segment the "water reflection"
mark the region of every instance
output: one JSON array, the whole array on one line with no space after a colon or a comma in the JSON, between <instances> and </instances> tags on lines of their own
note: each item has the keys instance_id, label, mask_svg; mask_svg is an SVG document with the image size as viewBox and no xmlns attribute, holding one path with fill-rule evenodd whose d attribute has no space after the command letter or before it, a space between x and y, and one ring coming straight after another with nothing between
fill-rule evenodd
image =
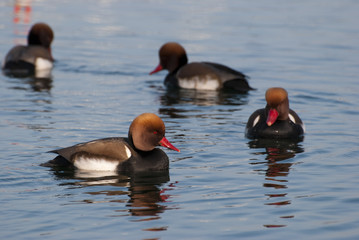
<instances>
[{"instance_id":1,"label":"water reflection","mask_svg":"<svg viewBox=\"0 0 359 240\"><path fill-rule=\"evenodd\" d=\"M173 89L169 90L166 90L162 96L160 96L161 107L158 111L162 114L167 115L172 118L189 118L188 112L198 112L198 115L203 114L203 111L196 110L193 105L201 107L204 106L212 106L221 105L238 106L247 104L248 100L247 98L247 94L241 94L231 91L222 90L220 91L204 91L188 89Z\"/></svg>"},{"instance_id":2,"label":"water reflection","mask_svg":"<svg viewBox=\"0 0 359 240\"><path fill-rule=\"evenodd\" d=\"M91 171L91 172L74 169L52 168L53 173L57 180L70 180L60 184L72 187L88 188L90 190L84 193L93 197L93 200L86 197L80 202L85 203L101 203L105 202L120 203L119 207L115 210L115 214L111 217L126 216L138 216L142 217L131 221L147 221L160 219L160 214L169 208L161 203L167 202L171 195L167 192L174 188L174 184L169 184L165 187L161 187L170 180L168 171L127 174L122 174L115 172L111 172ZM144 230L149 231L149 229Z\"/></svg>"},{"instance_id":3,"label":"water reflection","mask_svg":"<svg viewBox=\"0 0 359 240\"><path fill-rule=\"evenodd\" d=\"M53 86L53 79L51 78L43 78L29 77L25 77L23 78L10 78L9 82L16 84L15 86L11 87L11 89L28 90L35 92L46 92L50 93L51 90Z\"/></svg>"},{"instance_id":4,"label":"water reflection","mask_svg":"<svg viewBox=\"0 0 359 240\"><path fill-rule=\"evenodd\" d=\"M168 106L178 104L189 104L201 106L226 105L242 105L247 103L247 98L244 97L248 94L240 94L236 92L228 90L214 91L206 91L187 89L168 89L165 93L161 98L162 104Z\"/></svg>"},{"instance_id":5,"label":"water reflection","mask_svg":"<svg viewBox=\"0 0 359 240\"><path fill-rule=\"evenodd\" d=\"M299 153L304 152L304 149L300 146L300 141L296 141L264 139L257 140L259 139L248 142L249 147L253 149L264 150L253 153L255 155L265 155L265 161L259 161L255 159L249 164L261 166L259 167L265 166L267 169L258 169L257 171L265 174L265 177L263 187L268 188L268 192L264 195L268 197L266 205L282 206L291 204L291 201L288 199L287 194L288 175L293 162L284 161L295 157ZM269 224L263 225L268 228L277 227L284 227L287 225ZM280 218L292 218L295 216L291 215L289 216L280 216Z\"/></svg>"}]
</instances>

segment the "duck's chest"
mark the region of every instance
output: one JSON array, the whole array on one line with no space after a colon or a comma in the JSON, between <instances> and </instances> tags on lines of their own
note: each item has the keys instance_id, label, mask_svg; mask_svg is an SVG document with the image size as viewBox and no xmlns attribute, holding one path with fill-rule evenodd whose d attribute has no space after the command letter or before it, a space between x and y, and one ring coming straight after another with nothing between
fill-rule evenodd
<instances>
[{"instance_id":1,"label":"duck's chest","mask_svg":"<svg viewBox=\"0 0 359 240\"><path fill-rule=\"evenodd\" d=\"M303 131L301 127L297 124L293 123L292 121L288 119L289 120L277 120L273 125L269 126L267 125L265 121L258 122L258 123L255 128L254 126L252 133L251 134L258 138L271 138L282 139L297 138L303 135Z\"/></svg>"},{"instance_id":2,"label":"duck's chest","mask_svg":"<svg viewBox=\"0 0 359 240\"><path fill-rule=\"evenodd\" d=\"M126 161L118 165L118 170L121 172L137 172L152 171L167 170L169 167L169 161L168 157L165 152L160 149L156 148L155 149L149 152L137 152L133 153L132 157Z\"/></svg>"}]
</instances>

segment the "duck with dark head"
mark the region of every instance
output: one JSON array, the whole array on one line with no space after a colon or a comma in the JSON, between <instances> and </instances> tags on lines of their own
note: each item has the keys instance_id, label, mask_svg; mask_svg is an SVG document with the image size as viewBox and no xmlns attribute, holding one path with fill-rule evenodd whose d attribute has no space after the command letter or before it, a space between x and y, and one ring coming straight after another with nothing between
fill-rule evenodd
<instances>
[{"instance_id":1,"label":"duck with dark head","mask_svg":"<svg viewBox=\"0 0 359 240\"><path fill-rule=\"evenodd\" d=\"M180 88L202 90L210 90L231 89L243 93L253 90L248 83L248 77L242 73L219 63L205 62L195 62L189 63L185 49L179 44L175 42L169 42L160 47L159 54L160 64L149 74L153 74L164 69L168 70L169 72L165 79L164 84L169 88Z\"/></svg>"},{"instance_id":2,"label":"duck with dark head","mask_svg":"<svg viewBox=\"0 0 359 240\"><path fill-rule=\"evenodd\" d=\"M51 49L51 44L54 38L54 33L50 26L45 23L37 23L32 26L29 32L27 38L27 46L19 45L12 48L7 54L3 62L3 72L7 75L18 77L25 77L29 76L38 75L37 77L41 77L40 74L48 76L48 72L52 69L54 60L52 56Z\"/></svg>"}]
</instances>

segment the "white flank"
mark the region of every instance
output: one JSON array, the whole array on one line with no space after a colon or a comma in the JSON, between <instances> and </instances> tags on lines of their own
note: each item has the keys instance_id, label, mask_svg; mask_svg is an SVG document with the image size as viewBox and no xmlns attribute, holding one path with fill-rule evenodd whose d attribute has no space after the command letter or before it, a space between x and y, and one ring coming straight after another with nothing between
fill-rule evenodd
<instances>
[{"instance_id":1,"label":"white flank","mask_svg":"<svg viewBox=\"0 0 359 240\"><path fill-rule=\"evenodd\" d=\"M36 78L50 78L51 76L51 72L53 65L54 64L50 61L42 58L37 58L35 64L35 74Z\"/></svg>"},{"instance_id":2,"label":"white flank","mask_svg":"<svg viewBox=\"0 0 359 240\"><path fill-rule=\"evenodd\" d=\"M35 67L36 65L36 71L40 70L51 69L53 67L53 63L50 61L46 59L42 58L36 58Z\"/></svg>"},{"instance_id":3,"label":"white flank","mask_svg":"<svg viewBox=\"0 0 359 240\"><path fill-rule=\"evenodd\" d=\"M79 169L83 170L96 171L115 171L117 170L118 162L112 161L108 161L104 159L79 157L81 158L76 159L74 163L74 166Z\"/></svg>"},{"instance_id":4,"label":"white flank","mask_svg":"<svg viewBox=\"0 0 359 240\"><path fill-rule=\"evenodd\" d=\"M127 156L128 160L132 155L130 149L125 145L124 145Z\"/></svg>"},{"instance_id":5,"label":"white flank","mask_svg":"<svg viewBox=\"0 0 359 240\"><path fill-rule=\"evenodd\" d=\"M217 79L214 79L209 76L205 76L207 77L199 77L187 78L183 78L179 79L179 86L182 88L188 89L207 90L217 90L219 87L219 83Z\"/></svg>"},{"instance_id":6,"label":"white flank","mask_svg":"<svg viewBox=\"0 0 359 240\"><path fill-rule=\"evenodd\" d=\"M258 123L260 119L260 115L258 115L255 119L253 123L253 126L251 127L253 127Z\"/></svg>"}]
</instances>

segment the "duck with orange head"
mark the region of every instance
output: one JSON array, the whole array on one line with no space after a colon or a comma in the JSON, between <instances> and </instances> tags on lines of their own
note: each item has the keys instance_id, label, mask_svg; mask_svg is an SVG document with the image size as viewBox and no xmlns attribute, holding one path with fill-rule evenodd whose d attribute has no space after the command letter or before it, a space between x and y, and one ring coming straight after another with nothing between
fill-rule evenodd
<instances>
[{"instance_id":1,"label":"duck with orange head","mask_svg":"<svg viewBox=\"0 0 359 240\"><path fill-rule=\"evenodd\" d=\"M162 146L179 152L179 150L168 141L165 136L165 126L160 117L152 113L143 113L134 119L129 128L128 137L114 137L95 140L60 149L54 150L49 152L59 154L56 158L42 165L45 166L71 165L78 169L92 171L111 171L128 172L157 171L168 170L169 164L169 159L165 152L155 147Z\"/></svg>"},{"instance_id":2,"label":"duck with orange head","mask_svg":"<svg viewBox=\"0 0 359 240\"><path fill-rule=\"evenodd\" d=\"M267 104L265 108L259 109L257 110L250 116L246 125L245 136L251 139L263 138L284 139L299 139L303 138L305 130L304 125L302 121L298 115L293 110L289 108L289 102L288 95L287 91L283 88L278 87L269 88L266 92L265 97Z\"/></svg>"}]
</instances>

